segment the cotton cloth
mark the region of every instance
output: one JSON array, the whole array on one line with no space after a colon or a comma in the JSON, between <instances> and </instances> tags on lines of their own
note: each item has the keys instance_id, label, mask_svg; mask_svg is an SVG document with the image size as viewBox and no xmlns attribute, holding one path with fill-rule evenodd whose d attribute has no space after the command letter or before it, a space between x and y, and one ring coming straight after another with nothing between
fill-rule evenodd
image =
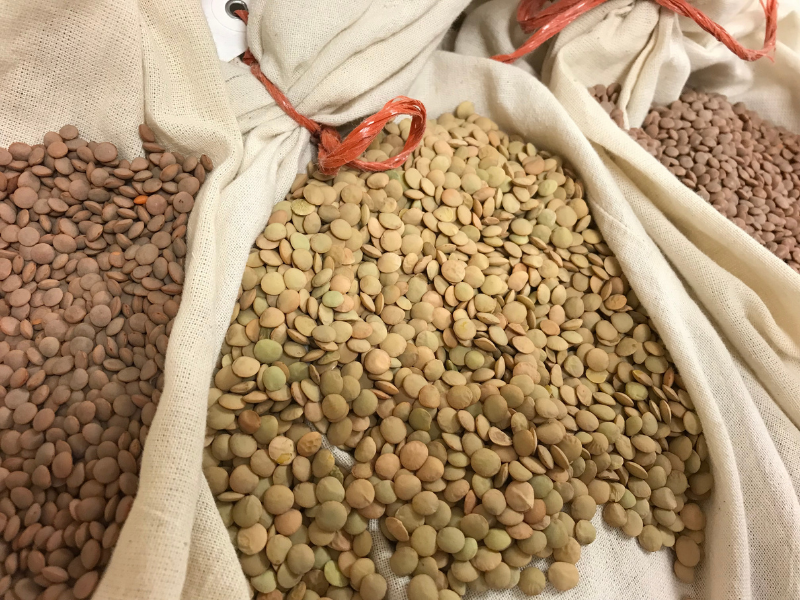
<instances>
[{"instance_id":1,"label":"cotton cloth","mask_svg":"<svg viewBox=\"0 0 800 600\"><path fill-rule=\"evenodd\" d=\"M138 2L79 0L67 3L37 1L6 3L0 30L0 145L21 141L40 144L44 133L74 123L84 138L115 143L124 159L142 155L137 125L147 121L163 145L186 154L208 153L216 165L199 194L188 225L189 256L182 304L170 340L167 356L165 389L144 450L138 494L111 561L94 597L144 599L192 597L210 600L245 596L247 589L234 552L200 468L205 426L205 400L224 308L229 313L231 291L222 287L223 279L234 280L225 248L237 225L224 217L230 206L221 197L221 190L232 181L241 161L242 141L200 4L142 0Z\"/></svg>"},{"instance_id":2,"label":"cotton cloth","mask_svg":"<svg viewBox=\"0 0 800 600\"><path fill-rule=\"evenodd\" d=\"M619 102L628 126L638 127L653 104L667 104L675 100L686 86L726 95L734 102L744 102L752 110L793 131L800 131L800 4L797 0L781 0L778 5L777 44L773 60L765 58L752 62L743 61L691 20L647 0L610 0L581 16L530 56L516 62L515 66L540 75L543 82L549 86L556 68L563 73L567 69L582 87L619 82L622 86ZM527 37L515 20L517 0L490 0L475 9L465 22L457 39L456 52L480 56L509 53L521 45ZM704 0L691 3L722 26L746 48L760 49L763 45L765 17L758 0Z\"/></svg>"},{"instance_id":3,"label":"cotton cloth","mask_svg":"<svg viewBox=\"0 0 800 600\"><path fill-rule=\"evenodd\" d=\"M569 159L584 179L594 218L668 347L702 419L715 479L715 490L708 504L705 553L696 585L686 588L698 598L799 598L800 530L800 327L797 306L800 276L689 190L609 119L585 88L598 83L623 82L621 98L631 124L641 122L652 102L672 102L686 84L727 94L782 125L800 130L797 90L798 15L791 2L782 4L775 64L765 60L744 64L719 43L652 3L612 0L577 20L537 54L506 69L477 60L470 70L493 82L471 98L498 123ZM516 1L494 0L477 8L467 19L455 41L455 52L485 57L510 51L525 39L513 25ZM607 585L623 579L646 587L638 594L629 592L620 597L679 598L678 588L651 583L652 572L622 544L614 565L595 583L579 583L574 598L609 598ZM750 47L760 47L763 36L751 5L710 2L701 7ZM453 78L437 75L437 88L455 91ZM581 571L597 557L593 545L582 554ZM452 61L455 57L435 55L435 60ZM439 73L459 72L452 64ZM549 91L532 75L539 72ZM731 78L714 76L727 71Z\"/></svg>"},{"instance_id":4,"label":"cotton cloth","mask_svg":"<svg viewBox=\"0 0 800 600\"><path fill-rule=\"evenodd\" d=\"M163 145L186 154L208 153L216 165L199 194L189 222L189 248L182 304L172 331L166 359L165 386L144 450L137 497L94 599L178 599L229 600L251 598L248 586L201 470L209 382L228 324L249 250L276 202L282 199L298 171L304 170L310 147L308 132L283 113L245 65L220 63L199 2L179 3L157 0L123 3L98 0L57 3L37 1L9 5L0 26L0 144L16 141L40 142L43 134L72 122L85 138L115 142L123 158L141 155L137 124L147 121ZM467 1L333 0L305 2L251 1L247 43L264 72L303 114L330 125L341 125L376 113L389 99L406 92Z\"/></svg>"},{"instance_id":5,"label":"cotton cloth","mask_svg":"<svg viewBox=\"0 0 800 600\"><path fill-rule=\"evenodd\" d=\"M304 115L338 126L373 114L390 98L403 93L422 100L433 117L468 99L509 133L517 133L571 161L586 183L592 213L673 356L703 420L717 486L708 505L706 557L695 587L683 586L673 577L670 552L645 554L636 542L606 528L597 515L598 540L582 552L579 586L562 595L549 588L541 597L570 599L645 598L789 598L800 597L797 569L800 556L800 434L800 323L795 314L800 278L687 189L612 124L601 108L579 95L581 83L554 54L547 88L533 77L535 62L522 67L497 64L484 56L509 49L517 27L506 17L505 34L490 21L475 27L479 6L455 36L456 54L435 49L467 2L457 0L251 2L247 41L262 69ZM124 157L137 155L136 124L146 121L165 145L186 153L209 153L216 165L199 195L189 225L189 251L183 301L170 338L164 391L144 449L138 495L95 599L248 599L248 587L201 470L208 388L251 244L309 156L309 134L284 114L241 62L219 63L199 4L147 0L122 4L93 0L59 4L36 1L9 8L0 26L0 142L37 141L44 131L73 122L86 138L115 141ZM391 550L372 521L376 564L389 581L390 600L405 598L405 580L391 576L387 565ZM484 595L492 600L523 598L519 590Z\"/></svg>"}]
</instances>

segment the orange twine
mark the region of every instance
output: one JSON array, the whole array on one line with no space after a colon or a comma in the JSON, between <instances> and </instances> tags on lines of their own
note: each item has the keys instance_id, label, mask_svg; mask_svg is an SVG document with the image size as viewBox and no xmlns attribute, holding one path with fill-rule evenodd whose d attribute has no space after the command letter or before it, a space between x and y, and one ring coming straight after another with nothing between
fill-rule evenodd
<instances>
[{"instance_id":1,"label":"orange twine","mask_svg":"<svg viewBox=\"0 0 800 600\"><path fill-rule=\"evenodd\" d=\"M504 55L498 55L491 58L504 63L510 63L531 52L562 30L569 24L584 13L602 4L606 0L558 0L549 7L542 9L547 0L521 0L518 6L517 19L525 32L534 34L518 49L512 53ZM704 30L721 42L740 58L747 61L754 61L771 53L776 44L778 0L760 0L766 19L765 41L763 47L759 50L745 48L737 41L720 25L709 18L701 11L692 6L685 0L654 0L660 5L685 17L692 19Z\"/></svg>"},{"instance_id":2,"label":"orange twine","mask_svg":"<svg viewBox=\"0 0 800 600\"><path fill-rule=\"evenodd\" d=\"M426 127L426 110L421 102L401 95L386 103L383 108L374 115L364 120L349 134L342 140L337 130L332 126L321 124L297 112L288 99L261 71L259 64L248 48L242 58L243 62L249 66L253 74L265 87L278 106L297 123L307 129L318 143L318 166L321 173L334 176L342 166L347 165L366 171L384 171L400 167L421 142ZM385 161L374 162L357 159L376 138L384 126L398 115L409 115L412 119L408 137L401 152ZM248 18L248 11L238 10L234 13L247 24Z\"/></svg>"}]
</instances>

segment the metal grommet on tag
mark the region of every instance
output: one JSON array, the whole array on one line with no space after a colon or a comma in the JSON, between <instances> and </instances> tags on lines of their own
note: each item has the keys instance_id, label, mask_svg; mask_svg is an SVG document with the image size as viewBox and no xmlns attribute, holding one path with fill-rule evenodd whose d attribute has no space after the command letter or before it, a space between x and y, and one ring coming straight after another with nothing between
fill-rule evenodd
<instances>
[{"instance_id":1,"label":"metal grommet on tag","mask_svg":"<svg viewBox=\"0 0 800 600\"><path fill-rule=\"evenodd\" d=\"M202 0L202 7L217 49L220 60L228 61L240 55L247 49L246 32L246 26L234 13L238 10L247 10L247 3L243 0Z\"/></svg>"},{"instance_id":2,"label":"metal grommet on tag","mask_svg":"<svg viewBox=\"0 0 800 600\"><path fill-rule=\"evenodd\" d=\"M235 19L240 19L235 13L239 10L248 10L247 4L242 0L228 0L225 4L225 11L228 16Z\"/></svg>"}]
</instances>

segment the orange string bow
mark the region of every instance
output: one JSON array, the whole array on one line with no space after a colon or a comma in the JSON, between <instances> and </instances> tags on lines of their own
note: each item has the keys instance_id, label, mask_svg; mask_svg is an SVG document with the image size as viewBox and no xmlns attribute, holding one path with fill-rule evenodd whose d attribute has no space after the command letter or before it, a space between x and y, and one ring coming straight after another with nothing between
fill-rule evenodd
<instances>
[{"instance_id":1,"label":"orange string bow","mask_svg":"<svg viewBox=\"0 0 800 600\"><path fill-rule=\"evenodd\" d=\"M491 58L504 63L510 63L531 52L563 29L582 14L602 4L606 0L558 0L549 7L542 9L547 0L521 0L517 12L517 19L526 33L535 32L516 52L504 55L498 55ZM670 10L695 21L700 27L720 41L742 60L754 61L772 52L776 44L778 0L760 0L766 19L765 41L763 47L759 50L745 48L738 42L720 25L709 18L701 11L693 7L685 0L654 0L660 5Z\"/></svg>"},{"instance_id":2,"label":"orange string bow","mask_svg":"<svg viewBox=\"0 0 800 600\"><path fill-rule=\"evenodd\" d=\"M349 134L342 140L337 130L332 126L321 124L299 113L284 94L263 74L257 61L248 48L242 58L243 62L249 66L252 73L265 87L278 106L297 123L307 129L318 143L318 166L321 173L334 176L342 166L347 165L366 171L384 171L400 167L422 141L426 123L426 110L421 102L401 95L386 103L383 108L374 115L364 120ZM369 146L385 125L399 115L410 115L412 119L408 137L401 152L385 161L374 162L357 159ZM244 23L248 22L248 10L238 10L234 12Z\"/></svg>"}]
</instances>

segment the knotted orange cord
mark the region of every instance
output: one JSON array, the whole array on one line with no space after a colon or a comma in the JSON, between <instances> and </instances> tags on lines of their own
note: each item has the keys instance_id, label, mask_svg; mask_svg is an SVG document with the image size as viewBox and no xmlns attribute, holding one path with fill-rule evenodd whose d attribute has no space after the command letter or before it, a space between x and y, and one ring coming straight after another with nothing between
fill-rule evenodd
<instances>
[{"instance_id":1,"label":"knotted orange cord","mask_svg":"<svg viewBox=\"0 0 800 600\"><path fill-rule=\"evenodd\" d=\"M501 62L510 63L531 52L562 30L569 24L584 13L602 4L606 0L559 0L543 10L546 0L521 0L517 12L517 19L525 32L533 34L521 47L512 53L504 55L497 55L492 58ZM674 12L693 20L704 30L721 42L740 58L747 61L754 61L771 53L776 46L778 0L759 0L766 17L765 41L763 47L759 50L745 48L737 41L720 25L709 18L701 11L691 5L685 0L653 0L660 5Z\"/></svg>"},{"instance_id":2,"label":"knotted orange cord","mask_svg":"<svg viewBox=\"0 0 800 600\"><path fill-rule=\"evenodd\" d=\"M299 113L284 94L263 74L257 61L248 48L241 59L249 66L252 73L264 86L281 109L295 121L309 131L318 144L318 166L321 173L334 176L342 166L347 165L366 171L384 171L400 167L421 142L426 127L426 110L421 102L401 95L386 103L383 108L374 115L363 120L343 141L335 127L319 123ZM409 115L412 119L408 137L401 152L392 157L380 162L365 161L357 159L376 138L384 126L398 115ZM234 12L244 23L248 22L248 10L238 10Z\"/></svg>"}]
</instances>

